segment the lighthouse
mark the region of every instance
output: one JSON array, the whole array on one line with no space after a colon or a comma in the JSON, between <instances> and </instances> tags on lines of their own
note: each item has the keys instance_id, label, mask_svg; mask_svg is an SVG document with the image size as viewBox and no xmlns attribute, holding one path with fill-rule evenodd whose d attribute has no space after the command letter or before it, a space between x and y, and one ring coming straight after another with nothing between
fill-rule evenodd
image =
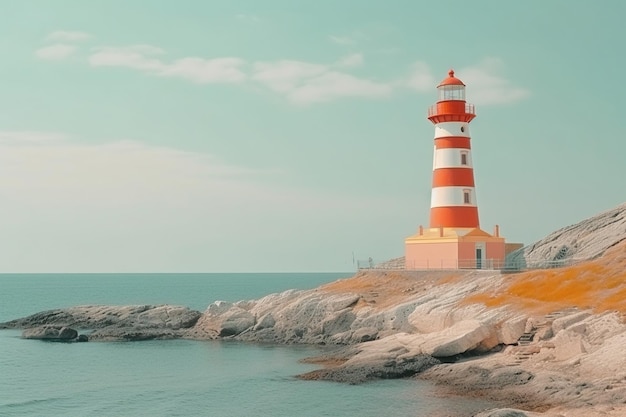
<instances>
[{"instance_id":1,"label":"lighthouse","mask_svg":"<svg viewBox=\"0 0 626 417\"><path fill-rule=\"evenodd\" d=\"M506 244L496 224L492 235L480 228L471 150L470 123L476 116L474 106L466 101L466 85L450 70L447 77L437 85L438 101L428 109L428 118L435 126L431 198L429 228L419 226L417 233L405 239L405 269L453 269L474 268L478 269L503 267L506 254L522 245L518 244Z\"/></svg>"},{"instance_id":2,"label":"lighthouse","mask_svg":"<svg viewBox=\"0 0 626 417\"><path fill-rule=\"evenodd\" d=\"M437 103L429 108L428 118L435 126L433 168L430 219L430 227L475 228L479 227L478 209L476 198L474 177L471 154L471 147L469 123L475 118L474 106L465 101L465 84L454 76L454 71L450 69L449 74L437 87L439 95Z\"/></svg>"}]
</instances>

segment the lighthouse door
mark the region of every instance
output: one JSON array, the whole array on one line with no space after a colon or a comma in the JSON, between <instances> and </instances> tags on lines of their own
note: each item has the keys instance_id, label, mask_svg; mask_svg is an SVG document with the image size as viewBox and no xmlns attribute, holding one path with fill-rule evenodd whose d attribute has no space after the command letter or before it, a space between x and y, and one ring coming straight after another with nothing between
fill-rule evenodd
<instances>
[{"instance_id":1,"label":"lighthouse door","mask_svg":"<svg viewBox=\"0 0 626 417\"><path fill-rule=\"evenodd\" d=\"M485 243L483 242L477 242L475 248L475 261L476 269L481 269L485 267L485 259L486 250Z\"/></svg>"},{"instance_id":2,"label":"lighthouse door","mask_svg":"<svg viewBox=\"0 0 626 417\"><path fill-rule=\"evenodd\" d=\"M476 248L476 268L478 269L482 269L482 249L480 248Z\"/></svg>"}]
</instances>

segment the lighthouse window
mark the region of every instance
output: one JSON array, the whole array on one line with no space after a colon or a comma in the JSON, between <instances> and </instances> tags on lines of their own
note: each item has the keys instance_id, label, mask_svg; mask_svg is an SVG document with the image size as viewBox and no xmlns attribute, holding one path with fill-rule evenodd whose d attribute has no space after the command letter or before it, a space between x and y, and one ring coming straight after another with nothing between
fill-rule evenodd
<instances>
[{"instance_id":1,"label":"lighthouse window","mask_svg":"<svg viewBox=\"0 0 626 417\"><path fill-rule=\"evenodd\" d=\"M465 86L461 85L445 85L440 87L439 88L439 100L465 100Z\"/></svg>"},{"instance_id":2,"label":"lighthouse window","mask_svg":"<svg viewBox=\"0 0 626 417\"><path fill-rule=\"evenodd\" d=\"M464 126L461 126L460 128L461 132L465 132L465 130Z\"/></svg>"},{"instance_id":3,"label":"lighthouse window","mask_svg":"<svg viewBox=\"0 0 626 417\"><path fill-rule=\"evenodd\" d=\"M461 165L468 165L468 159L467 161L468 156L467 152L462 152L461 155Z\"/></svg>"},{"instance_id":4,"label":"lighthouse window","mask_svg":"<svg viewBox=\"0 0 626 417\"><path fill-rule=\"evenodd\" d=\"M463 191L464 195L464 204L471 204L471 199L470 190L465 190Z\"/></svg>"}]
</instances>

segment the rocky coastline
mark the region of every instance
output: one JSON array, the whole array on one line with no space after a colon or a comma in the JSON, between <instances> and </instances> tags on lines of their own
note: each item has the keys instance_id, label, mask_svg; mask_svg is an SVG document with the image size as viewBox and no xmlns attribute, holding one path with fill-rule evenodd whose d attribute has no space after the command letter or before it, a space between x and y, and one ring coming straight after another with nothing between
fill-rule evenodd
<instances>
[{"instance_id":1,"label":"rocky coastline","mask_svg":"<svg viewBox=\"0 0 626 417\"><path fill-rule=\"evenodd\" d=\"M372 270L310 290L291 290L257 299L232 303L215 301L203 313L180 306L82 306L43 312L1 324L0 328L24 329L23 337L77 342L81 336L92 341L167 339L231 339L256 343L311 344L325 347L320 356L309 360L321 368L298 377L305 379L328 380L349 383L361 383L380 378L423 378L434 382L457 394L482 396L500 403L506 408L485 412L480 416L626 416L626 323L626 203L614 209L553 233L540 241L519 250L514 256L529 263L541 259L562 260L566 266L554 269L506 273L479 270L429 271Z\"/></svg>"}]
</instances>

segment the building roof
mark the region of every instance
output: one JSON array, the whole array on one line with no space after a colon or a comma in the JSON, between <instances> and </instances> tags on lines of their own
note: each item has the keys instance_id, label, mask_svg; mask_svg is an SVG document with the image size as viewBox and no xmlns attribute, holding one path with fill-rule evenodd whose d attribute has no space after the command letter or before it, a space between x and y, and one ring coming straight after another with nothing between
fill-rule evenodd
<instances>
[{"instance_id":1,"label":"building roof","mask_svg":"<svg viewBox=\"0 0 626 417\"><path fill-rule=\"evenodd\" d=\"M445 228L424 228L421 232L406 238L405 242L416 242L420 241L425 242L446 241L450 242L455 241L483 241L487 242L500 241L504 241L503 237L497 237L479 228Z\"/></svg>"},{"instance_id":2,"label":"building roof","mask_svg":"<svg viewBox=\"0 0 626 417\"><path fill-rule=\"evenodd\" d=\"M459 79L454 76L454 71L455 70L451 69L448 73L449 76L443 80L441 82L438 86L439 87L447 85L460 85L465 86L465 84Z\"/></svg>"}]
</instances>

